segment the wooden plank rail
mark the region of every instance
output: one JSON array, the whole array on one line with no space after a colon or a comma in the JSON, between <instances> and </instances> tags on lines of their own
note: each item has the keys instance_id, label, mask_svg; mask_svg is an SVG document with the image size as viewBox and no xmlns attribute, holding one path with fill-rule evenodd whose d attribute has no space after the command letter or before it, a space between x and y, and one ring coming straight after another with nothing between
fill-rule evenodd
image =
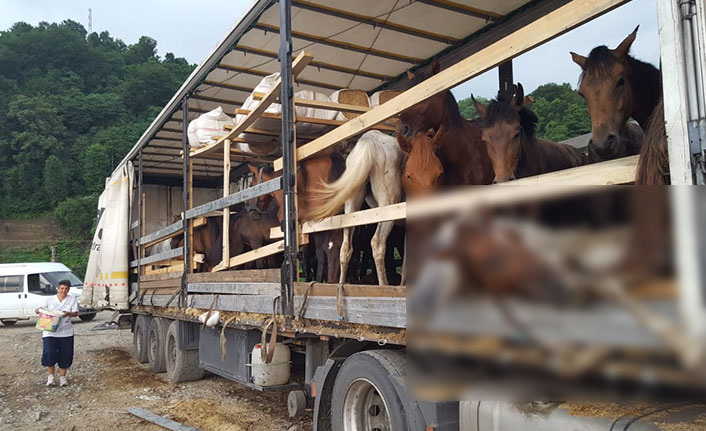
<instances>
[{"instance_id":1,"label":"wooden plank rail","mask_svg":"<svg viewBox=\"0 0 706 431\"><path fill-rule=\"evenodd\" d=\"M366 106L362 106L347 104L299 98L294 98L293 101L296 106L310 107L325 110L342 112L361 113L367 112L373 108ZM253 99L258 100L264 97L265 93L257 92L253 92Z\"/></svg>"},{"instance_id":2,"label":"wooden plank rail","mask_svg":"<svg viewBox=\"0 0 706 431\"><path fill-rule=\"evenodd\" d=\"M392 100L367 112L313 141L297 149L297 160L304 160L333 145L357 135L440 92L447 90L543 43L626 2L628 0L583 0L570 2L490 45L399 95ZM274 162L275 171L282 171L283 161L281 157Z\"/></svg>"},{"instance_id":3,"label":"wooden plank rail","mask_svg":"<svg viewBox=\"0 0 706 431\"><path fill-rule=\"evenodd\" d=\"M190 219L203 215L213 211L219 210L256 197L274 192L281 189L281 177L276 178L237 192L225 197L193 208L185 212L185 218Z\"/></svg>"},{"instance_id":4,"label":"wooden plank rail","mask_svg":"<svg viewBox=\"0 0 706 431\"><path fill-rule=\"evenodd\" d=\"M281 83L281 79L277 79L276 83L267 93L258 106L249 113L243 121L242 121L226 135L216 142L195 150L191 151L191 157L198 157L205 153L216 151L223 145L226 140L234 140L260 117L265 111L277 98L280 91ZM309 63L313 58L313 54L303 50L292 63L292 76L294 80Z\"/></svg>"},{"instance_id":5,"label":"wooden plank rail","mask_svg":"<svg viewBox=\"0 0 706 431\"><path fill-rule=\"evenodd\" d=\"M139 241L140 245L147 247L182 234L183 222L180 220L159 230L144 236ZM200 217L194 220L194 227L200 226L206 223L205 217Z\"/></svg>"},{"instance_id":6,"label":"wooden plank rail","mask_svg":"<svg viewBox=\"0 0 706 431\"><path fill-rule=\"evenodd\" d=\"M337 126L347 123L349 121L320 119L311 117L296 117L296 123L307 123L324 125ZM369 128L371 129L385 131L395 131L397 127L381 124L377 124ZM262 113L259 118L264 118L281 120L281 114L267 113ZM243 109L236 109L235 114L249 114L251 111Z\"/></svg>"},{"instance_id":7,"label":"wooden plank rail","mask_svg":"<svg viewBox=\"0 0 706 431\"><path fill-rule=\"evenodd\" d=\"M139 265L145 265L166 260L169 260L174 257L183 256L183 247L178 247L178 248L170 250L154 255L140 259L131 261L130 264L130 268L135 267Z\"/></svg>"}]
</instances>

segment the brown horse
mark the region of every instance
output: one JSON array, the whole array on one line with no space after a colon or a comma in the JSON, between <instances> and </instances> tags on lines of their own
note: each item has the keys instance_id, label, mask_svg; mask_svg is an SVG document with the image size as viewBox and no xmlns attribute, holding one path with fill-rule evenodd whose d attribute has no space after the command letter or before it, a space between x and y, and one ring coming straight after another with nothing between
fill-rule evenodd
<instances>
[{"instance_id":1,"label":"brown horse","mask_svg":"<svg viewBox=\"0 0 706 431\"><path fill-rule=\"evenodd\" d=\"M617 48L611 50L605 46L599 46L593 49L587 57L571 52L573 61L581 67L582 71L579 94L583 96L587 104L591 118L593 135L589 145L589 154L592 161L607 160L629 155L638 154L641 146L635 145L629 148L625 147L626 140L620 138L626 133L626 121L632 116L647 133L648 121L659 101L662 89L660 72L656 67L629 56L629 50L636 37L638 27L620 43Z\"/></svg>"},{"instance_id":2,"label":"brown horse","mask_svg":"<svg viewBox=\"0 0 706 431\"><path fill-rule=\"evenodd\" d=\"M585 156L577 149L569 145L538 139L534 134L538 117L524 105L525 99L523 87L519 82L516 87L516 93L510 101L493 100L486 106L473 99L474 104L481 117L483 126L482 136L492 163L495 176L493 183L503 182L516 179L555 171L583 165L586 161Z\"/></svg>"},{"instance_id":3,"label":"brown horse","mask_svg":"<svg viewBox=\"0 0 706 431\"><path fill-rule=\"evenodd\" d=\"M669 164L667 148L667 141L664 117L664 108L663 99L660 100L648 122L646 133L643 143L637 169L636 180L636 185L666 185L670 184Z\"/></svg>"},{"instance_id":4,"label":"brown horse","mask_svg":"<svg viewBox=\"0 0 706 431\"><path fill-rule=\"evenodd\" d=\"M482 143L481 130L477 122L467 120L462 117L456 100L450 91L444 91L433 96L428 99L413 106L401 113L398 129L398 141L402 149L409 154L402 178L403 187L408 196L432 190L436 185L467 185L490 184L493 178L493 169L486 150ZM430 128L440 132L436 139L427 138L426 133ZM432 74L439 72L439 64L436 60L432 67Z\"/></svg>"},{"instance_id":5,"label":"brown horse","mask_svg":"<svg viewBox=\"0 0 706 431\"><path fill-rule=\"evenodd\" d=\"M204 255L204 260L200 268L205 272L209 272L222 261L222 250L223 218L219 216L213 217L206 217L206 223L193 229L193 233L191 246L194 252ZM182 234L170 240L172 249L180 247L184 245L184 239Z\"/></svg>"}]
</instances>

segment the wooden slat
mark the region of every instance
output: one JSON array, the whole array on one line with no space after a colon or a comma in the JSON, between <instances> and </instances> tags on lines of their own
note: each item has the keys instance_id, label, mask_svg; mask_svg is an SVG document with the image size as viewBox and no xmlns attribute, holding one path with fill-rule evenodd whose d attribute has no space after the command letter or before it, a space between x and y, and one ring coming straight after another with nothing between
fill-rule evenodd
<instances>
[{"instance_id":1,"label":"wooden slat","mask_svg":"<svg viewBox=\"0 0 706 431\"><path fill-rule=\"evenodd\" d=\"M346 104L307 99L295 98L293 100L295 105L307 107L317 108L325 110L345 112L360 113L366 112L372 109L371 107ZM256 101L264 97L264 93L254 92L253 97Z\"/></svg>"},{"instance_id":2,"label":"wooden slat","mask_svg":"<svg viewBox=\"0 0 706 431\"><path fill-rule=\"evenodd\" d=\"M304 160L331 146L365 131L377 124L434 95L449 89L494 67L589 20L622 4L627 0L583 0L571 2L555 10L463 60L431 77L388 102L366 113L311 142L298 148L298 160ZM275 171L282 171L282 159L278 158L274 163Z\"/></svg>"},{"instance_id":3,"label":"wooden slat","mask_svg":"<svg viewBox=\"0 0 706 431\"><path fill-rule=\"evenodd\" d=\"M296 123L306 123L335 126L339 126L348 122L348 121L322 119L310 117L298 117L296 119ZM370 129L385 131L395 131L397 127L379 124L372 127ZM262 113L259 118L264 118L281 120L281 114L267 113ZM235 114L247 114L252 111L241 109L236 109Z\"/></svg>"},{"instance_id":4,"label":"wooden slat","mask_svg":"<svg viewBox=\"0 0 706 431\"><path fill-rule=\"evenodd\" d=\"M279 295L281 287L281 283L262 283L240 282L227 282L223 283L189 283L187 287L187 293L194 293L223 294L251 295L270 295L274 296Z\"/></svg>"},{"instance_id":5,"label":"wooden slat","mask_svg":"<svg viewBox=\"0 0 706 431\"><path fill-rule=\"evenodd\" d=\"M224 271L215 273L211 272L195 273L187 274L187 283L200 283L223 282L280 282L281 278L280 269L263 269L259 270L246 270Z\"/></svg>"},{"instance_id":6,"label":"wooden slat","mask_svg":"<svg viewBox=\"0 0 706 431\"><path fill-rule=\"evenodd\" d=\"M170 250L154 255L140 259L130 262L130 267L135 267L139 265L145 265L166 260L179 256L183 255L183 246L175 249Z\"/></svg>"},{"instance_id":7,"label":"wooden slat","mask_svg":"<svg viewBox=\"0 0 706 431\"><path fill-rule=\"evenodd\" d=\"M175 273L159 274L158 275L142 276L140 278L140 282L147 281L158 281L176 279L181 279L182 274L174 272Z\"/></svg>"},{"instance_id":8,"label":"wooden slat","mask_svg":"<svg viewBox=\"0 0 706 431\"><path fill-rule=\"evenodd\" d=\"M168 267L156 269L151 269L145 268L145 273L148 275L156 275L170 273L183 273L184 267L184 263L181 263Z\"/></svg>"},{"instance_id":9,"label":"wooden slat","mask_svg":"<svg viewBox=\"0 0 706 431\"><path fill-rule=\"evenodd\" d=\"M497 184L501 186L542 185L603 185L624 184L633 183L635 179L637 165L640 155L636 155L623 158L564 170Z\"/></svg>"},{"instance_id":10,"label":"wooden slat","mask_svg":"<svg viewBox=\"0 0 706 431\"><path fill-rule=\"evenodd\" d=\"M276 191L281 189L281 176L274 179L264 182L243 190L239 191L228 196L193 208L185 212L185 217L189 219L204 215L210 212L222 209L250 199Z\"/></svg>"},{"instance_id":11,"label":"wooden slat","mask_svg":"<svg viewBox=\"0 0 706 431\"><path fill-rule=\"evenodd\" d=\"M223 144L226 139L232 139L238 136L257 120L260 116L277 98L281 87L281 80L279 78L256 108L251 111L243 121L242 121L222 139L213 144L209 144L205 147L191 152L191 157L197 157L202 154L208 152L215 151ZM303 51L299 55L293 62L292 67L292 75L295 79L300 72L304 69L313 58L313 54L309 52Z\"/></svg>"},{"instance_id":12,"label":"wooden slat","mask_svg":"<svg viewBox=\"0 0 706 431\"><path fill-rule=\"evenodd\" d=\"M302 224L302 233L307 234L326 231L387 221L406 219L406 202L402 202L397 204L364 210L353 213L333 216L325 218L319 221L308 221ZM282 238L283 234L280 226L271 228L270 234L270 238Z\"/></svg>"},{"instance_id":13,"label":"wooden slat","mask_svg":"<svg viewBox=\"0 0 706 431\"><path fill-rule=\"evenodd\" d=\"M256 260L260 258L269 256L284 251L284 240L281 240L265 246L230 258L229 267L233 267Z\"/></svg>"},{"instance_id":14,"label":"wooden slat","mask_svg":"<svg viewBox=\"0 0 706 431\"><path fill-rule=\"evenodd\" d=\"M164 428L174 431L198 431L198 429L164 418L142 408L136 407L130 407L126 410L133 415Z\"/></svg>"},{"instance_id":15,"label":"wooden slat","mask_svg":"<svg viewBox=\"0 0 706 431\"><path fill-rule=\"evenodd\" d=\"M163 280L148 281L144 281L142 276L139 283L141 289L151 289L166 288L181 287L181 278L171 278Z\"/></svg>"},{"instance_id":16,"label":"wooden slat","mask_svg":"<svg viewBox=\"0 0 706 431\"><path fill-rule=\"evenodd\" d=\"M406 297L406 286L391 286L365 285L343 284L343 297ZM337 296L338 284L314 283L312 286L311 283L295 282L295 295L304 295L307 290L309 291L308 296L310 297L319 296L324 297Z\"/></svg>"},{"instance_id":17,"label":"wooden slat","mask_svg":"<svg viewBox=\"0 0 706 431\"><path fill-rule=\"evenodd\" d=\"M149 247L155 244L182 234L183 223L181 220L176 222L157 231L140 238L140 244L145 247ZM197 227L205 224L205 218L201 217L194 220L194 226Z\"/></svg>"}]
</instances>

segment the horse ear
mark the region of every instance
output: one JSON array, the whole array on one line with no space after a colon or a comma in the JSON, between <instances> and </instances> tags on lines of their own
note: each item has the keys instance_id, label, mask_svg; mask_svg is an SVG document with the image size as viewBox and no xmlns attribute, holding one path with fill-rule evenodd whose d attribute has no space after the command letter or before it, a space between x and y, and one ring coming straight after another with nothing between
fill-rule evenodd
<instances>
[{"instance_id":1,"label":"horse ear","mask_svg":"<svg viewBox=\"0 0 706 431\"><path fill-rule=\"evenodd\" d=\"M573 61L577 64L583 69L585 69L585 65L587 60L587 57L578 54L573 52L570 52Z\"/></svg>"},{"instance_id":2,"label":"horse ear","mask_svg":"<svg viewBox=\"0 0 706 431\"><path fill-rule=\"evenodd\" d=\"M444 127L445 126L441 125L434 135L431 142L432 145L435 150L438 150L442 142L441 140L441 136L443 136L444 132Z\"/></svg>"},{"instance_id":3,"label":"horse ear","mask_svg":"<svg viewBox=\"0 0 706 431\"><path fill-rule=\"evenodd\" d=\"M479 114L480 118L483 119L485 118L487 111L487 105L484 105L476 100L472 94L471 96L472 100L475 108Z\"/></svg>"},{"instance_id":4,"label":"horse ear","mask_svg":"<svg viewBox=\"0 0 706 431\"><path fill-rule=\"evenodd\" d=\"M440 70L440 64L438 60L438 58L435 58L432 63L431 66L431 74L434 75L438 74Z\"/></svg>"},{"instance_id":5,"label":"horse ear","mask_svg":"<svg viewBox=\"0 0 706 431\"><path fill-rule=\"evenodd\" d=\"M402 133L397 133L397 140L400 147L404 152L409 153L411 152L412 146L410 142L407 139Z\"/></svg>"},{"instance_id":6,"label":"horse ear","mask_svg":"<svg viewBox=\"0 0 706 431\"><path fill-rule=\"evenodd\" d=\"M535 102L535 98L533 96L529 95L524 97L524 104L526 105L531 104Z\"/></svg>"},{"instance_id":7,"label":"horse ear","mask_svg":"<svg viewBox=\"0 0 706 431\"><path fill-rule=\"evenodd\" d=\"M524 95L524 90L521 84L519 82L516 87L516 93L512 100L511 105L513 109L518 111L522 109L525 98Z\"/></svg>"},{"instance_id":8,"label":"horse ear","mask_svg":"<svg viewBox=\"0 0 706 431\"><path fill-rule=\"evenodd\" d=\"M415 74L408 70L406 71L407 75L407 76L409 80L413 80L415 76Z\"/></svg>"},{"instance_id":9,"label":"horse ear","mask_svg":"<svg viewBox=\"0 0 706 431\"><path fill-rule=\"evenodd\" d=\"M628 55L630 48L636 37L639 28L639 24L630 35L628 35L618 46L614 51L616 55L620 57L624 57Z\"/></svg>"}]
</instances>

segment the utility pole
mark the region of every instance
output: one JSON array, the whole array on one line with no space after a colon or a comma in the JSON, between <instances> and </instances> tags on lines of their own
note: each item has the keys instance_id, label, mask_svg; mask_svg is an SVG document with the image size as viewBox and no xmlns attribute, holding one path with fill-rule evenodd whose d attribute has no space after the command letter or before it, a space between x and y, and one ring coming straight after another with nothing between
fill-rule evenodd
<instances>
[{"instance_id":1,"label":"utility pole","mask_svg":"<svg viewBox=\"0 0 706 431\"><path fill-rule=\"evenodd\" d=\"M92 10L90 7L88 10L88 34L90 34L93 32L92 27Z\"/></svg>"}]
</instances>

